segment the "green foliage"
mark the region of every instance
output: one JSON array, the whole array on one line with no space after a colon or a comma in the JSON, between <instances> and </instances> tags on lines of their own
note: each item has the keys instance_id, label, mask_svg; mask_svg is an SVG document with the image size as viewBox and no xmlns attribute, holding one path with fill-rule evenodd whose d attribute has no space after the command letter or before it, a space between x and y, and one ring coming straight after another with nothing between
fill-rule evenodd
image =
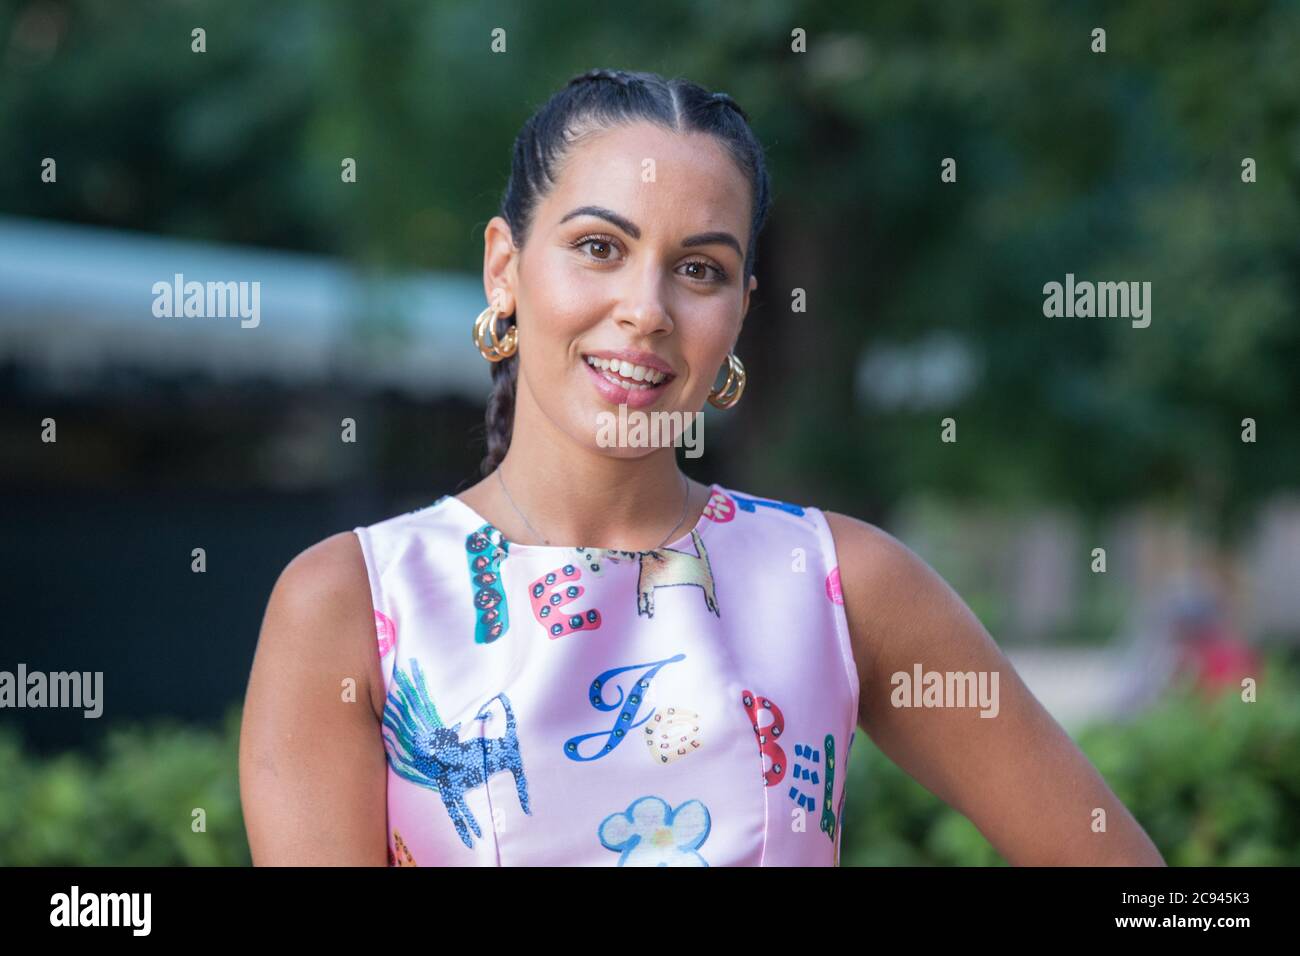
<instances>
[{"instance_id":1,"label":"green foliage","mask_svg":"<svg viewBox=\"0 0 1300 956\"><path fill-rule=\"evenodd\" d=\"M223 727L215 730L187 728L166 720L146 727L116 728L109 732L101 754L94 758L67 752L44 760L26 755L12 730L0 732L0 845L0 865L150 865L242 865L250 862L239 797L238 768L239 711L236 707L227 714ZM195 809L204 810L206 832L194 832Z\"/></svg>"},{"instance_id":2,"label":"green foliage","mask_svg":"<svg viewBox=\"0 0 1300 956\"><path fill-rule=\"evenodd\" d=\"M1171 866L1297 865L1300 861L1300 675L1275 660L1260 678L1257 703L1245 703L1231 690L1209 702L1186 687L1172 692L1161 704L1131 721L1092 725L1075 736L1078 744L1119 798L1141 824ZM849 761L849 792L845 808L842 865L1006 865L1000 856L970 821L922 788L865 739L857 742Z\"/></svg>"},{"instance_id":3,"label":"green foliage","mask_svg":"<svg viewBox=\"0 0 1300 956\"><path fill-rule=\"evenodd\" d=\"M1093 728L1082 735L1082 746L1108 781L1142 823L1172 865L1296 865L1300 860L1300 694L1295 673L1274 661L1259 681L1258 702L1246 704L1230 691L1208 706L1190 692L1173 695L1163 706L1129 725Z\"/></svg>"}]
</instances>

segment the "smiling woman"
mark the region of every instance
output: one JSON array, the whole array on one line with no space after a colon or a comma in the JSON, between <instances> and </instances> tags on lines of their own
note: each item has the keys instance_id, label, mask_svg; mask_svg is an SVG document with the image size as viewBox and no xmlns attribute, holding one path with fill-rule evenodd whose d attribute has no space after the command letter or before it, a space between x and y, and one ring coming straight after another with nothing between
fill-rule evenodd
<instances>
[{"instance_id":1,"label":"smiling woman","mask_svg":"<svg viewBox=\"0 0 1300 956\"><path fill-rule=\"evenodd\" d=\"M849 762L859 726L899 764L970 817L1012 862L1161 862L1150 842L1074 745L1035 701L963 603L905 547L871 525L819 509L687 480L671 447L604 440L609 414L631 407L672 415L734 406L745 390L745 368L733 351L755 288L755 242L768 214L769 189L762 148L731 97L651 74L593 69L557 92L521 129L501 209L484 230L484 309L473 335L493 374L483 479L458 495L318 543L288 564L271 597L249 686L241 748L241 786L254 862L425 865L837 865ZM1002 673L983 684L1003 691L992 720L963 709L892 709L890 675L919 665L942 672Z\"/></svg>"}]
</instances>

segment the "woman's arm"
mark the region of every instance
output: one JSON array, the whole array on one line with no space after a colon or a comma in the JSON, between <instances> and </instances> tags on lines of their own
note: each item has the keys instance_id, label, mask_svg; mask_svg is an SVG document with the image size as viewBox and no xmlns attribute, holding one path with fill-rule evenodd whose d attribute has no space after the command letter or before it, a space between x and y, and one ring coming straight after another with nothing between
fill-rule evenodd
<instances>
[{"instance_id":1,"label":"woman's arm","mask_svg":"<svg viewBox=\"0 0 1300 956\"><path fill-rule=\"evenodd\" d=\"M239 755L241 801L254 865L387 865L386 758L380 729L383 698L373 612L366 569L356 536L348 531L323 540L294 558L282 572L270 597L254 659L243 712ZM345 680L351 679L354 693L347 695Z\"/></svg>"},{"instance_id":2,"label":"woman's arm","mask_svg":"<svg viewBox=\"0 0 1300 956\"><path fill-rule=\"evenodd\" d=\"M859 722L883 753L935 795L970 819L1003 857L1012 865L1166 865L1153 843L1067 734L1034 697L970 609L928 565L885 531L855 518L827 512L840 564L841 584L861 686ZM894 673L913 674L918 663L922 671L998 673L998 709L995 717L980 717L980 707L893 707ZM1094 832L1095 808L1104 808L1106 832Z\"/></svg>"}]
</instances>

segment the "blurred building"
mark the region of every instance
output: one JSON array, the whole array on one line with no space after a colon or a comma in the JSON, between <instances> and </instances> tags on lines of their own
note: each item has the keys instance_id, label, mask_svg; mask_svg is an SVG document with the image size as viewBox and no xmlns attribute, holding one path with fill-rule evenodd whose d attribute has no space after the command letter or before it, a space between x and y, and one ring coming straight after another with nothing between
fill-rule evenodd
<instances>
[{"instance_id":1,"label":"blurred building","mask_svg":"<svg viewBox=\"0 0 1300 956\"><path fill-rule=\"evenodd\" d=\"M481 282L470 275L378 276L326 258L218 245L41 221L0 218L0 507L6 516L0 534L4 606L11 615L0 657L33 670L103 671L108 721L48 710L13 711L9 717L38 749L90 742L119 721L166 716L210 721L242 697L266 599L279 572L297 552L326 536L426 503L473 477L483 448L474 438L490 383L489 368L470 342L473 321L484 305ZM238 315L156 316L154 284L171 283L179 272L187 282L257 283L258 322L245 328ZM206 553L206 572L191 570L196 548ZM56 442L42 441L46 420L56 423Z\"/></svg>"}]
</instances>

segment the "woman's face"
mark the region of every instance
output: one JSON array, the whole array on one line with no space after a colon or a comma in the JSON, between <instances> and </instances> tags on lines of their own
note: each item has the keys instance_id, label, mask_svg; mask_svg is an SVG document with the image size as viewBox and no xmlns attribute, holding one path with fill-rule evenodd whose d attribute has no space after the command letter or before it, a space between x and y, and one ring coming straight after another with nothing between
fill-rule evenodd
<instances>
[{"instance_id":1,"label":"woman's face","mask_svg":"<svg viewBox=\"0 0 1300 956\"><path fill-rule=\"evenodd\" d=\"M707 134L676 134L644 122L596 133L572 148L550 193L539 204L523 251L498 271L492 270L492 249L508 231L499 217L496 243L489 225L489 291L502 286L512 292L519 342L519 401L526 391L542 414L577 442L595 449L601 412L617 415L620 402L631 410L699 412L738 336L756 280L741 284L751 212L749 183L723 145ZM643 448L608 448L605 453L628 457L648 452Z\"/></svg>"}]
</instances>

